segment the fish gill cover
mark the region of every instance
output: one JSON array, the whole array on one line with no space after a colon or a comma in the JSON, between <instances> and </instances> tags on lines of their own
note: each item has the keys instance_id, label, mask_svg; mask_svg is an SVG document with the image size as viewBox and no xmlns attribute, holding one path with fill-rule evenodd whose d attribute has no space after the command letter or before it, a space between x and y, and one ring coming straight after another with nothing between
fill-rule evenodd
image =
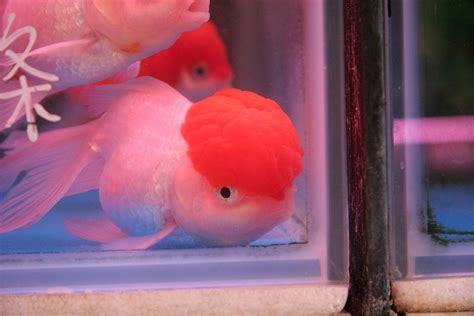
<instances>
[{"instance_id":1,"label":"fish gill cover","mask_svg":"<svg viewBox=\"0 0 474 316\"><path fill-rule=\"evenodd\" d=\"M226 89L193 105L188 112L184 123L181 128L182 134L189 146L188 154L195 169L205 177L214 187L231 186L238 188L244 193L250 196L268 196L282 200L284 191L301 172L303 151L296 131L291 121L275 101L260 96L251 92L246 92L236 89Z\"/></svg>"}]
</instances>

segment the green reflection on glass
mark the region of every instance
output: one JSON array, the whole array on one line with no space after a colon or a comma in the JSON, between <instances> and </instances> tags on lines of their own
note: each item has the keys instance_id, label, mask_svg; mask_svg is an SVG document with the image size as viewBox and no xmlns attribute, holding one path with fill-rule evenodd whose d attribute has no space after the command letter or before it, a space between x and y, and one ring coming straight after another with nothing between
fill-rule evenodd
<instances>
[{"instance_id":1,"label":"green reflection on glass","mask_svg":"<svg viewBox=\"0 0 474 316\"><path fill-rule=\"evenodd\" d=\"M474 115L474 0L422 0L421 5L421 24L420 35L421 61L423 101L424 107L422 116Z\"/></svg>"}]
</instances>

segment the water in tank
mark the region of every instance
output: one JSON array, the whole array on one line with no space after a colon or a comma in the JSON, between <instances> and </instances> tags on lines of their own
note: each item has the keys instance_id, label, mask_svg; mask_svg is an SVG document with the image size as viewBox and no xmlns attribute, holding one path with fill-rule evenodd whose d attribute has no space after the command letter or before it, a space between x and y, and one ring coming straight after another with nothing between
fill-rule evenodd
<instances>
[{"instance_id":1,"label":"water in tank","mask_svg":"<svg viewBox=\"0 0 474 316\"><path fill-rule=\"evenodd\" d=\"M285 282L342 282L346 280L345 184L342 61L342 6L340 1L149 1L68 1L48 0L35 3L34 9L19 0L6 0L0 7L2 14L0 112L1 135L0 182L0 258L3 292L25 292L66 285L74 289L129 287L183 287L197 282L209 284ZM43 273L55 267L71 276L60 282ZM153 277L143 275L143 265L156 272Z\"/></svg>"}]
</instances>

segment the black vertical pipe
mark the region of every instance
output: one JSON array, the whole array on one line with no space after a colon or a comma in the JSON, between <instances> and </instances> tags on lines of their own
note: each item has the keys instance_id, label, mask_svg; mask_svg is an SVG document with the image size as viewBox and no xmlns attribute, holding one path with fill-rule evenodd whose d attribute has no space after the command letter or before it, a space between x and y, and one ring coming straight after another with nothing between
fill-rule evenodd
<instances>
[{"instance_id":1,"label":"black vertical pipe","mask_svg":"<svg viewBox=\"0 0 474 316\"><path fill-rule=\"evenodd\" d=\"M386 99L385 38L385 0L345 0L344 5L344 38L346 117L346 126L348 153L348 181L349 205L350 293L347 307L353 315L388 315L390 311L390 303L388 221L386 128L387 103Z\"/></svg>"}]
</instances>

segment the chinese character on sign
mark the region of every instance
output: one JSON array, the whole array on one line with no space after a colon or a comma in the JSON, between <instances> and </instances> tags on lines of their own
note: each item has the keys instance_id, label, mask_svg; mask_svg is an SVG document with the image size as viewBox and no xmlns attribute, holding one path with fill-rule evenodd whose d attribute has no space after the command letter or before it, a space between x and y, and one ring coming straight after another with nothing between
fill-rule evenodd
<instances>
[{"instance_id":1,"label":"chinese character on sign","mask_svg":"<svg viewBox=\"0 0 474 316\"><path fill-rule=\"evenodd\" d=\"M24 73L48 82L54 82L60 80L56 75L38 70L27 64L25 60L29 55L34 45L37 35L35 28L31 26L26 26L19 29L10 34L10 28L15 18L15 14L9 14L7 25L4 30L3 35L0 39L0 51L11 61L12 69L1 79L5 82L13 78L18 71L22 71L19 77L20 88L12 91L0 92L0 100L7 100L13 98L19 98L18 102L12 114L7 121L4 128L10 127L17 119L20 114L22 108L24 108L28 125L27 130L28 138L34 142L38 138L38 134L35 119L35 112L41 117L49 121L55 122L60 120L59 116L50 113L39 103L32 104L32 94L36 92L41 92L50 91L52 88L51 84L47 83L29 87L26 77ZM28 36L28 44L22 53L18 54L7 48L21 36Z\"/></svg>"}]
</instances>

